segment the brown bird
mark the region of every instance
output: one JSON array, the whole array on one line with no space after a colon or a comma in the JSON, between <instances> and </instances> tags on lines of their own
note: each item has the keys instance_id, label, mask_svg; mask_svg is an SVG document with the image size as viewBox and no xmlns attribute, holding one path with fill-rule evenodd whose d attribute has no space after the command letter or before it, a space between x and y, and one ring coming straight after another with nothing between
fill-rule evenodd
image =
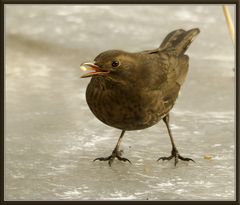
<instances>
[{"instance_id":1,"label":"brown bird","mask_svg":"<svg viewBox=\"0 0 240 205\"><path fill-rule=\"evenodd\" d=\"M92 70L94 71L80 76L83 78L92 77L86 91L86 99L89 107L95 116L104 123L112 127L122 130L120 137L115 148L110 156L97 158L93 160L108 161L110 166L115 158L121 161L127 161L131 163L127 158L123 158L119 149L120 143L125 131L145 129L156 124L162 119L166 125L172 146L171 156L165 157L161 157L157 160L169 160L175 157L175 166L179 159L185 161L195 161L190 158L182 157L179 153L174 142L169 123L169 112L173 107L178 96L180 88L185 80L188 70L189 57L185 53L190 44L200 31L197 27L187 31L182 29L174 30L166 36L159 48L152 50L148 50L140 52L132 53L119 50L109 50L100 54L90 63L84 63L79 67L83 70Z\"/></svg>"}]
</instances>

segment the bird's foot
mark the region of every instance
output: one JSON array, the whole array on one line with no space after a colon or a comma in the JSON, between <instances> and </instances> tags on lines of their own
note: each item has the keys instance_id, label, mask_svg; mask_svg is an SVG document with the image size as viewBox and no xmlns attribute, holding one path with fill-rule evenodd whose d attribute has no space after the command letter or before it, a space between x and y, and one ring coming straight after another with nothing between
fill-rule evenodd
<instances>
[{"instance_id":1,"label":"bird's foot","mask_svg":"<svg viewBox=\"0 0 240 205\"><path fill-rule=\"evenodd\" d=\"M111 155L107 157L100 157L93 160L94 161L98 160L101 161L108 161L109 166L111 166L111 165L113 162L115 158L116 158L121 161L125 162L128 161L131 165L131 161L126 158L121 157L122 153L123 152L115 149L114 149Z\"/></svg>"},{"instance_id":2,"label":"bird's foot","mask_svg":"<svg viewBox=\"0 0 240 205\"><path fill-rule=\"evenodd\" d=\"M173 158L175 158L175 167L177 163L178 163L179 159L183 161L190 161L195 162L194 160L190 158L186 158L181 156L176 148L173 148L170 156L168 157L161 157L156 161L163 160L163 161L168 160L168 161L171 160Z\"/></svg>"}]
</instances>

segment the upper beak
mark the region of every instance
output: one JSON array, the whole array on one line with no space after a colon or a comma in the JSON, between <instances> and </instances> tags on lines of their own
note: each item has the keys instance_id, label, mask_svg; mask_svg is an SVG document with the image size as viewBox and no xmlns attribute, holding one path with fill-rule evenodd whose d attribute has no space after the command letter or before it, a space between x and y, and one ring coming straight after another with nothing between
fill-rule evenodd
<instances>
[{"instance_id":1,"label":"upper beak","mask_svg":"<svg viewBox=\"0 0 240 205\"><path fill-rule=\"evenodd\" d=\"M105 71L100 68L100 67L95 64L95 62L86 62L88 63L84 63L80 65L80 69L84 71L91 70L93 70L93 72L88 73L81 76L81 78L91 77L96 75L100 75L105 74L110 72L106 71Z\"/></svg>"}]
</instances>

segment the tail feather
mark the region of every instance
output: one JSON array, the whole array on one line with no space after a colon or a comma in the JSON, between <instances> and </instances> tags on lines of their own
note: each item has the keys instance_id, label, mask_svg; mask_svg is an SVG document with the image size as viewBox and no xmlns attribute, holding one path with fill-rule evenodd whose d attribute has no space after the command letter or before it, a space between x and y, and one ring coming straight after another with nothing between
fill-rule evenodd
<instances>
[{"instance_id":1,"label":"tail feather","mask_svg":"<svg viewBox=\"0 0 240 205\"><path fill-rule=\"evenodd\" d=\"M175 42L179 37L181 35L186 32L186 31L182 29L177 29L179 30L175 30L168 34L163 41L160 46L161 49L168 48L172 46L173 42Z\"/></svg>"},{"instance_id":2,"label":"tail feather","mask_svg":"<svg viewBox=\"0 0 240 205\"><path fill-rule=\"evenodd\" d=\"M165 38L160 46L160 49L163 50L175 50L177 54L184 54L186 50L187 50L191 43L200 31L198 28L196 28L186 31L182 29L175 30L168 34Z\"/></svg>"}]
</instances>

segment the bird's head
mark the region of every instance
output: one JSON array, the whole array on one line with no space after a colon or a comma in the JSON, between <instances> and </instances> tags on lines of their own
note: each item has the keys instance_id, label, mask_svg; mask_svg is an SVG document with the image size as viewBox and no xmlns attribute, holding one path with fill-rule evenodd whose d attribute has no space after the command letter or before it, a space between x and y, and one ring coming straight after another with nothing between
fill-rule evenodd
<instances>
[{"instance_id":1,"label":"bird's head","mask_svg":"<svg viewBox=\"0 0 240 205\"><path fill-rule=\"evenodd\" d=\"M95 58L93 62L84 63L80 65L81 70L85 71L89 70L93 72L90 72L81 76L83 78L91 77L96 78L100 77L115 81L125 81L125 80L129 81L134 80L130 78L132 78L136 72L137 65L136 56L135 54L117 50L110 50L104 52L100 54Z\"/></svg>"}]
</instances>

